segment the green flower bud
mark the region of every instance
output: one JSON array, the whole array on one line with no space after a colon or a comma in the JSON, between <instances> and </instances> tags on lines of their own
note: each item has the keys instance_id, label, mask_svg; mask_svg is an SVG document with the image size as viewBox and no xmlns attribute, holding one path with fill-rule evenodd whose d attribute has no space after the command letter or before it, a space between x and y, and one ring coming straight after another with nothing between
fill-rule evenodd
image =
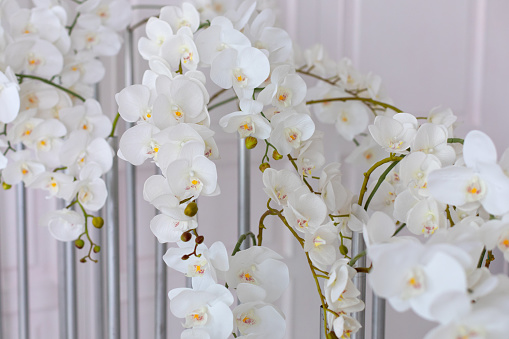
<instances>
[{"instance_id":1,"label":"green flower bud","mask_svg":"<svg viewBox=\"0 0 509 339\"><path fill-rule=\"evenodd\" d=\"M204 236L200 235L197 237L196 237L195 241L198 245L199 244L203 243L204 239Z\"/></svg>"},{"instance_id":2,"label":"green flower bud","mask_svg":"<svg viewBox=\"0 0 509 339\"><path fill-rule=\"evenodd\" d=\"M104 225L104 221L102 217L96 216L97 217L93 217L92 222L93 226L100 229Z\"/></svg>"},{"instance_id":3,"label":"green flower bud","mask_svg":"<svg viewBox=\"0 0 509 339\"><path fill-rule=\"evenodd\" d=\"M75 241L75 245L78 249L82 249L83 248L85 244L83 240L82 239L78 239L76 240Z\"/></svg>"},{"instance_id":4,"label":"green flower bud","mask_svg":"<svg viewBox=\"0 0 509 339\"><path fill-rule=\"evenodd\" d=\"M81 259L80 260L81 263L86 263L86 258L83 258Z\"/></svg>"},{"instance_id":5,"label":"green flower bud","mask_svg":"<svg viewBox=\"0 0 509 339\"><path fill-rule=\"evenodd\" d=\"M274 160L280 160L284 157L280 154L279 154L277 150L274 150L272 156Z\"/></svg>"},{"instance_id":6,"label":"green flower bud","mask_svg":"<svg viewBox=\"0 0 509 339\"><path fill-rule=\"evenodd\" d=\"M245 145L247 149L252 149L256 147L257 145L257 139L255 137L249 136L245 138Z\"/></svg>"},{"instance_id":7,"label":"green flower bud","mask_svg":"<svg viewBox=\"0 0 509 339\"><path fill-rule=\"evenodd\" d=\"M11 188L13 188L11 187L13 186L8 184L4 182L3 181L2 186L4 190L9 190Z\"/></svg>"},{"instance_id":8,"label":"green flower bud","mask_svg":"<svg viewBox=\"0 0 509 339\"><path fill-rule=\"evenodd\" d=\"M262 163L259 167L260 171L263 172L268 168L270 168L270 164L268 163Z\"/></svg>"},{"instance_id":9,"label":"green flower bud","mask_svg":"<svg viewBox=\"0 0 509 339\"><path fill-rule=\"evenodd\" d=\"M181 235L181 239L183 242L187 242L191 240L192 236L189 232L186 232Z\"/></svg>"},{"instance_id":10,"label":"green flower bud","mask_svg":"<svg viewBox=\"0 0 509 339\"><path fill-rule=\"evenodd\" d=\"M186 216L191 217L195 216L198 211L198 208L197 203L193 201L188 204L185 209L184 212Z\"/></svg>"},{"instance_id":11,"label":"green flower bud","mask_svg":"<svg viewBox=\"0 0 509 339\"><path fill-rule=\"evenodd\" d=\"M348 254L348 249L345 245L341 244L339 248L341 254L345 256L346 255Z\"/></svg>"},{"instance_id":12,"label":"green flower bud","mask_svg":"<svg viewBox=\"0 0 509 339\"><path fill-rule=\"evenodd\" d=\"M95 245L93 249L94 254L95 253L99 253L101 249L102 248L98 245Z\"/></svg>"}]
</instances>

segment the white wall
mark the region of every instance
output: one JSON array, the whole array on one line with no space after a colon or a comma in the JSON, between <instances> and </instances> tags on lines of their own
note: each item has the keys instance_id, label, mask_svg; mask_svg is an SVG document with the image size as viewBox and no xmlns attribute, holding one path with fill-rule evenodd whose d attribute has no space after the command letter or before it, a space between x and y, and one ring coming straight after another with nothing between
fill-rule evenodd
<instances>
[{"instance_id":1,"label":"white wall","mask_svg":"<svg viewBox=\"0 0 509 339\"><path fill-rule=\"evenodd\" d=\"M279 17L282 24L303 48L318 42L323 43L334 58L350 57L362 72L372 71L382 76L387 91L399 108L422 116L435 106L451 107L463 123L459 130L462 135L471 128L478 128L492 135L501 153L509 144L506 132L509 121L506 101L509 96L509 45L507 41L509 2L505 0L432 0L424 1L390 0L371 1L365 0L281 0ZM56 338L58 332L57 305L56 244L44 227L39 227L37 221L49 204L41 194L31 194L29 201L30 286L32 338ZM314 289L314 283L303 260L303 256L296 243L279 224L267 224L266 245L275 248L286 257L292 276L290 287L283 298L281 305L288 318L288 338L316 338L319 324L318 313L319 300ZM222 158L217 164L222 197L200 199L200 226L209 244L220 239L226 242L230 251L236 239L236 138L221 132L217 125L218 117L228 112L228 109L211 113ZM4 303L2 312L7 338L17 338L16 325L16 257L13 192L0 192L0 242L2 299ZM148 227L154 210L139 197L138 229L141 338L153 338L154 300L154 238ZM79 264L79 294L80 338L92 338L93 319L91 315L91 264ZM388 312L387 338L421 338L430 326L415 321L416 317L409 313L402 315ZM106 84L101 86L101 98L106 112L112 116L117 112L113 95L123 87L123 65L120 59L106 61L109 68ZM261 157L261 146L252 152L252 226L257 228L259 216L263 213L266 199L260 188L261 176L257 168ZM336 146L340 139L328 128L328 153L333 161L348 152ZM142 188L144 179L153 173L153 167L146 165L138 173L138 193ZM170 338L179 338L180 322L169 315ZM181 274L168 271L170 289L184 284ZM125 233L121 234L121 272L125 276ZM138 82L146 63L140 61L137 65ZM124 307L126 303L125 278L121 292ZM122 331L126 329L126 308L122 307L123 316ZM154 12L144 10L137 19ZM159 0L150 3L169 3Z\"/></svg>"}]
</instances>

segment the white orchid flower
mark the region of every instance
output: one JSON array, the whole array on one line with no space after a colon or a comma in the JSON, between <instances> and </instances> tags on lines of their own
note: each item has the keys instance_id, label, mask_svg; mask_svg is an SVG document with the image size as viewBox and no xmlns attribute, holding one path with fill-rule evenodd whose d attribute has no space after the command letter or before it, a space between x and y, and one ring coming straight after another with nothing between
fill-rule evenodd
<instances>
[{"instance_id":1,"label":"white orchid flower","mask_svg":"<svg viewBox=\"0 0 509 339\"><path fill-rule=\"evenodd\" d=\"M151 92L150 88L144 85L136 84L135 85L129 86L125 88L120 92L115 95L115 99L119 107L118 112L125 121L132 122L136 122L141 119L148 122L152 117L152 106L156 96Z\"/></svg>"},{"instance_id":2,"label":"white orchid flower","mask_svg":"<svg viewBox=\"0 0 509 339\"><path fill-rule=\"evenodd\" d=\"M255 17L250 26L246 27L245 32L252 42L254 47L267 51L270 63L273 64L278 64L286 62L291 58L293 50L291 40L288 33L284 30L278 27L274 27L276 16L272 9L264 9Z\"/></svg>"},{"instance_id":3,"label":"white orchid flower","mask_svg":"<svg viewBox=\"0 0 509 339\"><path fill-rule=\"evenodd\" d=\"M95 84L102 80L105 74L105 68L101 61L95 58L93 53L89 51L84 51L71 55L66 55L64 59L64 66L61 75L62 86L70 87L79 82L86 84Z\"/></svg>"},{"instance_id":4,"label":"white orchid flower","mask_svg":"<svg viewBox=\"0 0 509 339\"><path fill-rule=\"evenodd\" d=\"M245 35L233 28L232 22L228 19L222 16L212 18L210 27L196 34L195 42L199 52L201 63L207 66L210 66L215 58L225 49L232 48L238 51L251 46L250 40Z\"/></svg>"},{"instance_id":5,"label":"white orchid flower","mask_svg":"<svg viewBox=\"0 0 509 339\"><path fill-rule=\"evenodd\" d=\"M160 14L160 18L168 23L174 31L178 31L181 27L189 27L192 32L196 32L200 24L200 14L194 5L188 2L184 2L181 7L173 6L166 6L161 9Z\"/></svg>"},{"instance_id":6,"label":"white orchid flower","mask_svg":"<svg viewBox=\"0 0 509 339\"><path fill-rule=\"evenodd\" d=\"M411 308L420 316L429 320L440 320L440 312L435 311L445 307L451 313L459 312L465 305L461 303L448 306L449 296L459 296L460 301L468 298L466 294L467 285L465 267L465 263L470 263L470 257L460 249L448 244L426 247L412 238L378 246L370 253L368 248L368 254L373 262L373 268L369 276L371 285L376 294L387 299L392 306L400 312ZM405 255L394 257L395 253L405 253Z\"/></svg>"},{"instance_id":7,"label":"white orchid flower","mask_svg":"<svg viewBox=\"0 0 509 339\"><path fill-rule=\"evenodd\" d=\"M327 207L321 198L308 190L307 187L303 187L291 193L288 199L288 205L284 207L284 211L283 213L287 220L289 225L293 227L296 230L303 233L307 230L309 232L313 232L322 225L327 215Z\"/></svg>"},{"instance_id":8,"label":"white orchid flower","mask_svg":"<svg viewBox=\"0 0 509 339\"><path fill-rule=\"evenodd\" d=\"M264 88L257 97L257 100L262 102L265 105L271 104L276 107L282 110L291 107L299 105L305 99L307 87L303 79L299 75L295 74L295 67L288 65L282 65L275 68L272 72L270 80L272 82Z\"/></svg>"},{"instance_id":9,"label":"white orchid flower","mask_svg":"<svg viewBox=\"0 0 509 339\"><path fill-rule=\"evenodd\" d=\"M181 199L185 199L191 197L197 198L201 195L208 196L213 195L218 193L217 176L216 166L213 162L202 155L196 155L191 158L191 154L182 154L183 157L169 164L166 173L166 177L171 188L175 195Z\"/></svg>"},{"instance_id":10,"label":"white orchid flower","mask_svg":"<svg viewBox=\"0 0 509 339\"><path fill-rule=\"evenodd\" d=\"M288 155L292 150L300 147L302 142L308 140L315 133L315 125L309 115L288 111L286 112L277 114L272 118L271 123L273 127L271 134L270 141L277 149L281 155Z\"/></svg>"},{"instance_id":11,"label":"white orchid flower","mask_svg":"<svg viewBox=\"0 0 509 339\"><path fill-rule=\"evenodd\" d=\"M497 163L497 154L495 146L489 137L482 132L474 130L468 133L464 140L463 156L466 167L456 165L437 170L430 173L428 179L428 184L431 195L436 199L444 203L461 207L467 205L474 205L479 206L480 203L488 213L499 215L509 212L509 179L504 173L502 169Z\"/></svg>"},{"instance_id":12,"label":"white orchid flower","mask_svg":"<svg viewBox=\"0 0 509 339\"><path fill-rule=\"evenodd\" d=\"M453 148L449 145L447 145L448 132L445 126L430 123L426 123L420 126L411 145L412 152L420 151L429 154L435 155L440 161L443 167L444 166L452 165L456 159L456 154Z\"/></svg>"},{"instance_id":13,"label":"white orchid flower","mask_svg":"<svg viewBox=\"0 0 509 339\"><path fill-rule=\"evenodd\" d=\"M25 37L37 37L47 41L53 43L60 38L60 31L63 26L60 20L52 10L48 8L23 8L9 15L8 19L12 36L15 40Z\"/></svg>"},{"instance_id":14,"label":"white orchid flower","mask_svg":"<svg viewBox=\"0 0 509 339\"><path fill-rule=\"evenodd\" d=\"M323 132L315 130L313 136L309 139L303 142L300 147L296 162L299 174L302 175L312 175L313 171L317 170L321 168L325 162L324 148L323 141Z\"/></svg>"},{"instance_id":15,"label":"white orchid flower","mask_svg":"<svg viewBox=\"0 0 509 339\"><path fill-rule=\"evenodd\" d=\"M45 171L45 166L37 161L34 161L32 153L30 150L25 150L14 152L8 154L8 162L6 166L2 171L2 180L8 184L14 185L22 181L27 185L30 185L37 177L37 176Z\"/></svg>"},{"instance_id":16,"label":"white orchid flower","mask_svg":"<svg viewBox=\"0 0 509 339\"><path fill-rule=\"evenodd\" d=\"M374 140L388 152L403 154L408 153L407 149L410 147L411 143L414 139L417 132L417 119L412 115L408 113L397 113L391 118L383 116L377 116L374 121L374 125L367 126Z\"/></svg>"},{"instance_id":17,"label":"white orchid flower","mask_svg":"<svg viewBox=\"0 0 509 339\"><path fill-rule=\"evenodd\" d=\"M199 330L207 333L210 338L225 339L231 335L233 328L233 314L229 307L233 303L234 299L231 293L223 286L215 283L204 290L188 289L174 289L169 292L170 304L170 309L173 315L179 318L183 318L185 322L183 326L188 329Z\"/></svg>"},{"instance_id":18,"label":"white orchid flower","mask_svg":"<svg viewBox=\"0 0 509 339\"><path fill-rule=\"evenodd\" d=\"M97 164L91 162L84 166L79 173L79 181L77 182L75 192L77 195L78 200L85 209L92 211L97 211L104 206L108 194L105 182L99 177L103 174L101 167Z\"/></svg>"},{"instance_id":19,"label":"white orchid flower","mask_svg":"<svg viewBox=\"0 0 509 339\"><path fill-rule=\"evenodd\" d=\"M68 209L64 209L51 212L43 218L41 223L48 226L50 234L59 241L75 241L85 230L85 220L82 214Z\"/></svg>"},{"instance_id":20,"label":"white orchid flower","mask_svg":"<svg viewBox=\"0 0 509 339\"><path fill-rule=\"evenodd\" d=\"M72 109L62 110L60 116L60 120L66 125L69 130L83 130L89 133L92 138L98 138L96 137L106 138L109 134L111 132L112 126L111 120L105 115L103 113L101 106L97 100L93 99L87 99L83 105L76 106Z\"/></svg>"},{"instance_id":21,"label":"white orchid flower","mask_svg":"<svg viewBox=\"0 0 509 339\"><path fill-rule=\"evenodd\" d=\"M253 301L240 304L233 311L235 328L239 331L241 335L257 335L269 339L279 339L283 338L286 330L286 325L284 317L281 314L273 305L259 301Z\"/></svg>"},{"instance_id":22,"label":"white orchid flower","mask_svg":"<svg viewBox=\"0 0 509 339\"><path fill-rule=\"evenodd\" d=\"M91 28L81 27L78 25L72 32L71 38L72 44L72 48L79 52L84 51L90 51L97 56L112 56L117 54L121 47L121 39L115 31L107 27L102 26Z\"/></svg>"},{"instance_id":23,"label":"white orchid flower","mask_svg":"<svg viewBox=\"0 0 509 339\"><path fill-rule=\"evenodd\" d=\"M308 253L313 265L322 270L326 270L328 266L332 265L337 260L339 253L338 249L339 247L339 231L332 222L330 222L317 228L314 232L305 232L304 251Z\"/></svg>"},{"instance_id":24,"label":"white orchid flower","mask_svg":"<svg viewBox=\"0 0 509 339\"><path fill-rule=\"evenodd\" d=\"M13 121L17 116L19 112L20 108L20 97L19 92L20 88L17 82L15 75L10 67L8 66L4 73L0 71L0 104L2 108L0 112L0 123L9 123Z\"/></svg>"},{"instance_id":25,"label":"white orchid flower","mask_svg":"<svg viewBox=\"0 0 509 339\"><path fill-rule=\"evenodd\" d=\"M63 58L62 54L55 45L45 40L34 38L24 38L7 45L5 52L6 63L12 67L13 71L20 73L32 74L46 78L50 78L60 73L63 68Z\"/></svg>"},{"instance_id":26,"label":"white orchid flower","mask_svg":"<svg viewBox=\"0 0 509 339\"><path fill-rule=\"evenodd\" d=\"M237 252L234 256L230 257L230 267L225 276L226 281L230 287L234 288L243 283L252 284L262 288L266 294L264 298L265 302L272 302L279 298L288 286L289 282L289 275L287 265L281 261L282 257L274 251L262 246L254 246L249 249Z\"/></svg>"},{"instance_id":27,"label":"white orchid flower","mask_svg":"<svg viewBox=\"0 0 509 339\"><path fill-rule=\"evenodd\" d=\"M173 31L169 24L165 21L155 17L151 17L148 21L146 25L146 31L147 37L141 37L138 43L138 50L140 54L145 60L149 60L155 56L162 57L162 47L166 40L173 36Z\"/></svg>"},{"instance_id":28,"label":"white orchid flower","mask_svg":"<svg viewBox=\"0 0 509 339\"><path fill-rule=\"evenodd\" d=\"M237 131L242 138L249 136L261 139L265 139L269 138L271 130L271 125L261 114L264 105L258 101L250 99L242 99L240 102L240 107L241 111L237 111L226 115L220 119L219 124L225 132L231 133Z\"/></svg>"},{"instance_id":29,"label":"white orchid flower","mask_svg":"<svg viewBox=\"0 0 509 339\"><path fill-rule=\"evenodd\" d=\"M119 143L119 155L125 160L134 165L141 165L147 159L154 159L154 161L158 161L158 153L162 145L168 142L168 135L166 132L162 132L156 127L148 123L142 123L128 129L122 136Z\"/></svg>"},{"instance_id":30,"label":"white orchid flower","mask_svg":"<svg viewBox=\"0 0 509 339\"><path fill-rule=\"evenodd\" d=\"M69 175L63 173L55 172L47 172L47 171L40 174L33 180L29 186L30 187L46 190L49 194L46 198L56 197L69 201L75 196L75 190L76 182L74 182L74 178Z\"/></svg>"},{"instance_id":31,"label":"white orchid flower","mask_svg":"<svg viewBox=\"0 0 509 339\"><path fill-rule=\"evenodd\" d=\"M153 104L152 119L153 124L162 129L182 123L198 123L208 116L205 106L209 98L202 93L206 92L203 85L199 80L191 78L187 76L178 76L172 79L161 74L156 81L156 88L157 96Z\"/></svg>"},{"instance_id":32,"label":"white orchid flower","mask_svg":"<svg viewBox=\"0 0 509 339\"><path fill-rule=\"evenodd\" d=\"M113 151L104 138L96 138L92 139L86 131L80 130L71 132L69 137L63 145L60 152L60 160L63 166L67 166L68 170L71 175L77 175L82 168L88 163L93 162L97 164L101 167L102 173L105 173L111 169L113 156Z\"/></svg>"},{"instance_id":33,"label":"white orchid flower","mask_svg":"<svg viewBox=\"0 0 509 339\"><path fill-rule=\"evenodd\" d=\"M77 6L77 11L81 13L79 20L81 25L93 28L102 25L116 31L121 31L128 25L131 19L132 11L129 2L125 0L89 0Z\"/></svg>"},{"instance_id":34,"label":"white orchid flower","mask_svg":"<svg viewBox=\"0 0 509 339\"><path fill-rule=\"evenodd\" d=\"M264 190L269 197L270 198L281 206L286 206L290 194L296 190L304 185L300 177L293 172L285 169L279 171L271 168L267 168L263 173L263 182L265 187Z\"/></svg>"},{"instance_id":35,"label":"white orchid flower","mask_svg":"<svg viewBox=\"0 0 509 339\"><path fill-rule=\"evenodd\" d=\"M188 70L196 70L200 59L198 51L193 39L193 34L190 28L186 26L184 26L177 31L175 35L167 38L161 47L161 55L169 64L172 69L177 69L181 66Z\"/></svg>"},{"instance_id":36,"label":"white orchid flower","mask_svg":"<svg viewBox=\"0 0 509 339\"><path fill-rule=\"evenodd\" d=\"M194 241L190 241L185 243L179 242L179 248L169 248L163 258L163 259L168 266L192 278L193 287L202 290L211 285L218 283L218 271L226 272L229 268L228 255L225 247L223 243L219 241L215 242L208 248L203 244L198 245L196 252L199 256L192 255L186 260L182 260L182 256L188 254L193 251L194 245Z\"/></svg>"}]
</instances>

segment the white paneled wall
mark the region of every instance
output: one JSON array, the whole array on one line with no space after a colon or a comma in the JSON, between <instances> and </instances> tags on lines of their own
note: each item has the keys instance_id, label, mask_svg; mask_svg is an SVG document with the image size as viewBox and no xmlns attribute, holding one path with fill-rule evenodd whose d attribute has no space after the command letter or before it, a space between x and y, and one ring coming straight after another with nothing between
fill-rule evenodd
<instances>
[{"instance_id":1,"label":"white paneled wall","mask_svg":"<svg viewBox=\"0 0 509 339\"><path fill-rule=\"evenodd\" d=\"M350 57L362 72L371 71L382 76L387 92L399 108L423 116L434 106L451 107L462 122L461 134L472 128L479 128L493 136L500 153L509 145L506 130L509 125L509 84L509 45L508 41L509 23L505 16L509 11L509 2L505 0L438 0L418 1L396 0L279 0L279 21L303 49L318 42L324 44L332 58ZM56 243L37 221L52 204L41 194L29 194L29 221L31 329L32 338L58 338ZM295 242L277 221L269 221L267 225L265 245L277 249L285 257L292 274L291 284L280 304L288 319L288 338L317 338L319 323L319 301L303 255ZM221 197L200 199L200 227L209 245L218 240L224 240L230 252L236 240L236 184L237 180L236 163L237 142L234 136L225 134L218 128L217 119L235 107L229 106L211 113L213 127L217 132L217 141L223 158L217 162ZM140 338L154 338L154 238L148 226L154 211L141 197L143 181L155 171L148 164L138 171L138 234ZM0 254L1 258L2 314L5 326L5 338L17 338L16 303L16 259L15 255L14 192L0 192ZM80 338L93 338L91 271L89 263L78 267L79 288L78 297ZM396 314L390 310L388 315L387 338L422 338L431 325L420 323L412 313ZM100 88L100 96L106 113L113 117L117 108L112 96L123 87L123 67L121 57L117 60L105 60L108 70L105 82ZM261 173L257 170L262 154L261 146L252 151L252 227L256 230L259 217L265 209L266 198L261 189ZM354 146L343 143L332 128L320 127L328 132L326 149L330 160L338 160ZM126 330L125 235L121 229L122 319L123 338ZM168 313L169 338L179 338L181 323ZM169 289L185 284L181 274L168 271ZM137 58L135 81L139 82L146 63ZM359 186L358 177L346 166L351 188ZM135 22L156 11L137 11ZM180 1L153 0L155 4L174 4ZM144 0L133 0L133 4L148 3ZM125 217L121 214L121 225L125 225ZM135 34L136 41L143 29ZM501 265L498 257L495 264Z\"/></svg>"}]
</instances>

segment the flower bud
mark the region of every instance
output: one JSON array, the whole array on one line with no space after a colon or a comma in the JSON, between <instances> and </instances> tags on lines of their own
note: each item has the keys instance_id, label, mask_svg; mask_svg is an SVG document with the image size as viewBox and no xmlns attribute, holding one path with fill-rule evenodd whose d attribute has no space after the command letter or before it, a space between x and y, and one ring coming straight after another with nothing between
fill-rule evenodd
<instances>
[{"instance_id":1,"label":"flower bud","mask_svg":"<svg viewBox=\"0 0 509 339\"><path fill-rule=\"evenodd\" d=\"M93 217L92 222L93 226L97 228L102 228L103 224L104 226L104 221L102 217L96 216L97 217Z\"/></svg>"},{"instance_id":2,"label":"flower bud","mask_svg":"<svg viewBox=\"0 0 509 339\"><path fill-rule=\"evenodd\" d=\"M78 249L82 249L83 248L85 244L83 240L82 239L78 239L76 240L75 241L75 245Z\"/></svg>"},{"instance_id":3,"label":"flower bud","mask_svg":"<svg viewBox=\"0 0 509 339\"><path fill-rule=\"evenodd\" d=\"M11 188L13 188L11 187L13 186L8 184L4 182L3 181L2 186L4 190L9 190Z\"/></svg>"},{"instance_id":4,"label":"flower bud","mask_svg":"<svg viewBox=\"0 0 509 339\"><path fill-rule=\"evenodd\" d=\"M252 149L256 147L257 145L257 139L255 137L249 136L245 138L245 145L247 149Z\"/></svg>"},{"instance_id":5,"label":"flower bud","mask_svg":"<svg viewBox=\"0 0 509 339\"><path fill-rule=\"evenodd\" d=\"M195 241L198 245L199 244L203 243L204 239L204 236L200 235L197 237L196 237Z\"/></svg>"},{"instance_id":6,"label":"flower bud","mask_svg":"<svg viewBox=\"0 0 509 339\"><path fill-rule=\"evenodd\" d=\"M259 167L260 171L263 172L268 168L270 168L270 164L268 163L262 163Z\"/></svg>"},{"instance_id":7,"label":"flower bud","mask_svg":"<svg viewBox=\"0 0 509 339\"><path fill-rule=\"evenodd\" d=\"M93 249L94 254L95 253L99 253L101 249L102 248L98 245L95 245Z\"/></svg>"},{"instance_id":8,"label":"flower bud","mask_svg":"<svg viewBox=\"0 0 509 339\"><path fill-rule=\"evenodd\" d=\"M190 202L186 207L184 211L184 214L189 217L191 217L195 216L198 210L197 203L193 201L194 202Z\"/></svg>"},{"instance_id":9,"label":"flower bud","mask_svg":"<svg viewBox=\"0 0 509 339\"><path fill-rule=\"evenodd\" d=\"M86 263L86 258L83 258L81 259L80 260L81 263Z\"/></svg>"},{"instance_id":10,"label":"flower bud","mask_svg":"<svg viewBox=\"0 0 509 339\"><path fill-rule=\"evenodd\" d=\"M191 240L192 236L189 232L186 232L181 235L181 239L183 242L187 242Z\"/></svg>"},{"instance_id":11,"label":"flower bud","mask_svg":"<svg viewBox=\"0 0 509 339\"><path fill-rule=\"evenodd\" d=\"M184 260L188 260L190 257L190 255L183 255L181 259Z\"/></svg>"},{"instance_id":12,"label":"flower bud","mask_svg":"<svg viewBox=\"0 0 509 339\"><path fill-rule=\"evenodd\" d=\"M274 160L280 160L284 157L276 150L274 150L272 156Z\"/></svg>"},{"instance_id":13,"label":"flower bud","mask_svg":"<svg viewBox=\"0 0 509 339\"><path fill-rule=\"evenodd\" d=\"M343 255L347 255L348 253L348 249L345 245L341 244L339 248L341 254Z\"/></svg>"}]
</instances>

